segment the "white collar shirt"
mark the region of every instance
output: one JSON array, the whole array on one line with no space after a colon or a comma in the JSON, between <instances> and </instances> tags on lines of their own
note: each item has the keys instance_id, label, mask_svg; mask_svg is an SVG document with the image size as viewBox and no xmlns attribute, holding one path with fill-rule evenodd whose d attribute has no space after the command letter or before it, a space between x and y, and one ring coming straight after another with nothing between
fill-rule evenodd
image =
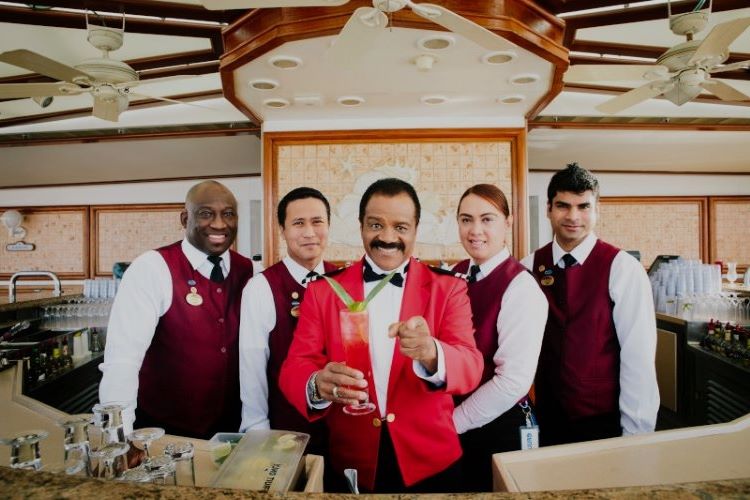
<instances>
[{"instance_id":1,"label":"white collar shirt","mask_svg":"<svg viewBox=\"0 0 750 500\"><path fill-rule=\"evenodd\" d=\"M276 326L276 307L270 285L264 273L256 274L243 289L240 319L239 339L240 393L242 404L242 416L240 431L266 429L271 428L268 416L268 384L266 368L270 354L269 342L270 334ZM294 280L306 288L306 277L309 271L289 256L285 256L283 263ZM324 274L324 265L322 259L313 270L320 274Z\"/></svg>"}]
</instances>

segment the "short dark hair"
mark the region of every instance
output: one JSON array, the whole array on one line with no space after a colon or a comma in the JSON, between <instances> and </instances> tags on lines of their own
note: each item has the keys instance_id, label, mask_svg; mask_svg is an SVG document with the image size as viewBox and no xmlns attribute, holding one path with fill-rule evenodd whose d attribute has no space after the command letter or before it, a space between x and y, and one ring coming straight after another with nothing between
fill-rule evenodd
<instances>
[{"instance_id":1,"label":"short dark hair","mask_svg":"<svg viewBox=\"0 0 750 500\"><path fill-rule=\"evenodd\" d=\"M286 216L287 207L291 202L302 199L313 198L320 200L325 205L328 221L330 224L330 205L327 199L319 190L308 187L298 187L287 193L280 201L277 208L277 218L280 226L284 227Z\"/></svg>"},{"instance_id":2,"label":"short dark hair","mask_svg":"<svg viewBox=\"0 0 750 500\"><path fill-rule=\"evenodd\" d=\"M373 195L377 194L389 197L393 197L402 193L407 193L414 203L416 222L418 225L421 214L421 206L416 192L413 186L407 182L397 178L384 178L376 181L367 188L361 199L359 209L359 223L363 223L366 206Z\"/></svg>"},{"instance_id":3,"label":"short dark hair","mask_svg":"<svg viewBox=\"0 0 750 500\"><path fill-rule=\"evenodd\" d=\"M598 201L599 195L599 184L596 178L587 170L581 167L575 162L567 164L565 168L555 173L551 179L547 189L547 193L548 203L551 204L555 196L559 192L572 192L578 194L591 190Z\"/></svg>"}]
</instances>

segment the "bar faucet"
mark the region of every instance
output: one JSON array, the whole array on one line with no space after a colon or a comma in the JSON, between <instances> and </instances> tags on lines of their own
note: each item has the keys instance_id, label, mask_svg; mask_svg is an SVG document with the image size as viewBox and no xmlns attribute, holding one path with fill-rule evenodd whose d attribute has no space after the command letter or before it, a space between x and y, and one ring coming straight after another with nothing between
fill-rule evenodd
<instances>
[{"instance_id":1,"label":"bar faucet","mask_svg":"<svg viewBox=\"0 0 750 500\"><path fill-rule=\"evenodd\" d=\"M19 271L12 275L9 281L9 287L8 291L9 295L9 303L14 303L16 300L16 280L21 277L38 276L45 276L51 278L54 284L53 297L59 297L62 293L60 281L56 274L50 271Z\"/></svg>"}]
</instances>

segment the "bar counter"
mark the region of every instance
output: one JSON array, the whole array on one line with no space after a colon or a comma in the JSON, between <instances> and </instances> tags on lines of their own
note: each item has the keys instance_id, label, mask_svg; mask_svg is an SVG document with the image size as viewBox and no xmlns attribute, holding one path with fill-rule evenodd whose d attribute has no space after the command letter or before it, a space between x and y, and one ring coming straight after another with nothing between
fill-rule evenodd
<instances>
[{"instance_id":1,"label":"bar counter","mask_svg":"<svg viewBox=\"0 0 750 500\"><path fill-rule=\"evenodd\" d=\"M306 464L307 480L304 493L268 494L256 492L207 488L163 487L155 485L133 485L101 480L72 477L40 472L20 471L0 466L0 498L100 498L104 494L114 497L159 498L280 498L285 496L295 498L302 494L326 495L309 492L322 491L322 459L308 457ZM37 428L49 431L49 437L42 442L43 461L49 465L62 461L62 430L55 424L67 415L21 393L22 371L20 365L0 373L0 433L4 434ZM522 493L525 498L566 498L572 495L584 495L588 498L607 498L644 497L673 498L746 497L750 495L750 472L746 478L683 484L570 491L543 491ZM196 485L207 486L217 470L210 461L209 449L206 441L190 439L195 445ZM591 443L558 447L557 458L568 453L572 458L580 452L575 447L590 447ZM151 445L157 454L168 442L185 438L166 436ZM750 467L750 452L745 452L744 456L726 455L727 460L739 460L741 466ZM3 446L0 464L8 464L9 449ZM490 495L498 498L513 497L514 493L496 493ZM543 457L555 449L536 450L537 456ZM586 478L588 474L585 468L576 472L579 477ZM452 494L444 498L461 498L473 496ZM696 465L704 459L698 451L695 456ZM705 444L698 440L695 444L697 451ZM626 443L636 438L616 438ZM688 474L683 480L692 480ZM670 479L678 476L667 474Z\"/></svg>"}]
</instances>

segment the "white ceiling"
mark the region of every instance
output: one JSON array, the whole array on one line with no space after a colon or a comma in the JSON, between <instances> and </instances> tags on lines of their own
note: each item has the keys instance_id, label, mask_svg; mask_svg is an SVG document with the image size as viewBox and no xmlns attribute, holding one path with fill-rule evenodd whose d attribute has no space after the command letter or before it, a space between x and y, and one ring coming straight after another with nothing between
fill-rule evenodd
<instances>
[{"instance_id":1,"label":"white ceiling","mask_svg":"<svg viewBox=\"0 0 750 500\"><path fill-rule=\"evenodd\" d=\"M421 52L415 43L422 37L447 32L398 28L386 31L371 50L349 68L337 68L325 61L325 51L332 37L294 41L281 46L235 72L237 92L264 121L265 129L336 127L335 122L360 127L388 126L395 128L415 117L422 117L421 126L500 126L517 124L548 87L552 64L518 47L509 45L519 58L499 67L480 63L485 50L455 34L454 46L435 55L438 59L431 70L421 72L409 61ZM706 169L706 160L715 160L716 170L750 172L750 141L746 132L670 132L662 134L636 132L535 129L529 133L529 168L556 168L586 152L591 169L617 164L619 169L648 167L660 170ZM149 108L130 108L116 124L93 118L73 118L0 128L0 134L10 133L194 123L241 121L247 119L222 98L193 102L206 108L172 104ZM85 30L0 23L0 52L24 47L71 65L98 54L87 42ZM683 41L669 31L666 19L579 30L576 39L667 47ZM651 99L620 114L628 116L750 118L750 106L691 102L679 107L663 99ZM126 33L124 46L111 57L124 60L209 48L207 39ZM541 112L539 116L602 116L593 107L607 99L609 95L564 91ZM217 74L139 85L136 91L155 96L172 96L221 89ZM44 111L29 99L0 102L0 119L85 107L89 96L59 97ZM304 64L297 70L281 70L268 65L269 58L281 54L299 57ZM246 82L258 78L270 78L279 82L279 90L264 92L250 89ZM709 23L713 24L750 15L750 8L714 13ZM521 73L539 74L540 81L527 87L510 84L509 77ZM733 52L750 53L750 29L730 45ZM365 98L365 103L356 107L343 107L336 102L338 97L355 95ZM269 96L286 98L291 105L283 109L271 109L262 104ZM25 74L25 70L0 62L0 77ZM424 95L444 95L448 102L429 106L419 101ZM498 96L521 94L526 100L512 105L497 103ZM732 85L750 95L750 81L733 80ZM612 148L627 151L629 159L612 161ZM199 0L170 0L170 3L199 4ZM639 82L620 82L624 88L637 86ZM710 27L696 37L705 37Z\"/></svg>"}]
</instances>

